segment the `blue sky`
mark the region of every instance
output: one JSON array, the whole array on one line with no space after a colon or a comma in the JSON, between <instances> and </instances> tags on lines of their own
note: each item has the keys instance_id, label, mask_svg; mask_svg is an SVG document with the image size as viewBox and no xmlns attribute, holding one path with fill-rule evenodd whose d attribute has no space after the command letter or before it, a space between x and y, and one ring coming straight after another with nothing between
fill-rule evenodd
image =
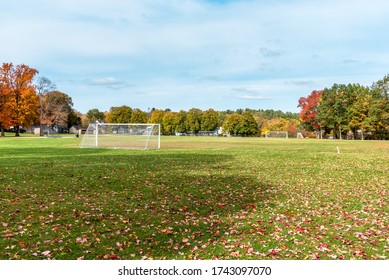
<instances>
[{"instance_id":1,"label":"blue sky","mask_svg":"<svg viewBox=\"0 0 389 280\"><path fill-rule=\"evenodd\" d=\"M84 113L93 108L106 111L113 106L126 105L144 110L155 108L178 110L187 110L194 107L204 109L213 108L219 110L244 108L261 109L279 109L285 111L298 112L297 101L299 97L308 95L311 91L329 87L336 83L359 83L368 86L389 73L389 1L379 0L338 0L312 1L305 0L271 1L237 0L233 1L189 0L112 0L108 1L90 0L16 0L3 2L0 12L0 62L24 63L39 70L39 75L49 78L57 85L57 89L71 96L76 109Z\"/></svg>"}]
</instances>

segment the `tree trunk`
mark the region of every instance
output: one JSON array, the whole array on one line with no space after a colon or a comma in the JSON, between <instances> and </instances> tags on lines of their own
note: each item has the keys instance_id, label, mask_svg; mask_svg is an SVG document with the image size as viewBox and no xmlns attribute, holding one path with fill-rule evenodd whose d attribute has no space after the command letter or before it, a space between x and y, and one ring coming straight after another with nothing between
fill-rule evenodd
<instances>
[{"instance_id":1,"label":"tree trunk","mask_svg":"<svg viewBox=\"0 0 389 280\"><path fill-rule=\"evenodd\" d=\"M43 116L43 94L39 94L40 102L40 115L39 124L40 130L39 132L40 136L43 136L43 126L42 122Z\"/></svg>"},{"instance_id":2,"label":"tree trunk","mask_svg":"<svg viewBox=\"0 0 389 280\"><path fill-rule=\"evenodd\" d=\"M338 137L337 127L336 129L335 125L332 131L333 139L338 139L339 135Z\"/></svg>"},{"instance_id":3,"label":"tree trunk","mask_svg":"<svg viewBox=\"0 0 389 280\"><path fill-rule=\"evenodd\" d=\"M1 125L0 130L1 133L0 134L0 137L4 137L5 135L4 129Z\"/></svg>"},{"instance_id":4,"label":"tree trunk","mask_svg":"<svg viewBox=\"0 0 389 280\"><path fill-rule=\"evenodd\" d=\"M341 141L342 137L341 126L339 123L339 138Z\"/></svg>"},{"instance_id":5,"label":"tree trunk","mask_svg":"<svg viewBox=\"0 0 389 280\"><path fill-rule=\"evenodd\" d=\"M18 123L16 126L16 130L15 137L19 137L20 135L20 127Z\"/></svg>"}]
</instances>

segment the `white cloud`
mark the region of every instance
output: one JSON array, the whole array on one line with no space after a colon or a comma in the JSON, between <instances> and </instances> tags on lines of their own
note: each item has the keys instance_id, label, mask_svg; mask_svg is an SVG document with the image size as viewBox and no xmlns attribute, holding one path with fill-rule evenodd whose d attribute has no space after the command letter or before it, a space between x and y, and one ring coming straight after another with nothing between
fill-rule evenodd
<instances>
[{"instance_id":1,"label":"white cloud","mask_svg":"<svg viewBox=\"0 0 389 280\"><path fill-rule=\"evenodd\" d=\"M256 95L237 95L236 98L240 99L255 100L259 100L270 99L270 97L260 95L254 96Z\"/></svg>"},{"instance_id":2,"label":"white cloud","mask_svg":"<svg viewBox=\"0 0 389 280\"><path fill-rule=\"evenodd\" d=\"M233 93L232 97L235 98L239 99L252 100L261 100L272 99L269 96L262 94L258 88L256 88L250 87L252 88L244 87L243 86L241 87L232 88L231 91Z\"/></svg>"},{"instance_id":3,"label":"white cloud","mask_svg":"<svg viewBox=\"0 0 389 280\"><path fill-rule=\"evenodd\" d=\"M107 78L88 79L84 81L89 85L94 86L99 86L106 87L114 89L118 89L126 87L128 87L128 85L124 82L111 77L105 77Z\"/></svg>"}]
</instances>

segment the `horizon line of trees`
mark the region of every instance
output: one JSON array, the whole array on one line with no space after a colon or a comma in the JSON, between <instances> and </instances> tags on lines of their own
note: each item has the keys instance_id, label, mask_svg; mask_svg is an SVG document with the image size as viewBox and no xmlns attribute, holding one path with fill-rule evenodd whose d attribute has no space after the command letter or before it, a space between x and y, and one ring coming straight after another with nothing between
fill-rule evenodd
<instances>
[{"instance_id":1,"label":"horizon line of trees","mask_svg":"<svg viewBox=\"0 0 389 280\"><path fill-rule=\"evenodd\" d=\"M182 110L175 112L169 109L160 109L152 108L149 112L145 112L137 108L134 109L124 104L123 106L113 107L107 112L102 112L95 108L88 111L83 119L83 127L85 128L90 123L97 121L109 123L156 123L161 124L161 133L165 135L186 134L195 135L203 131L219 133L221 127L223 133L235 136L258 136L263 135L268 131L276 130L279 131L287 131L290 133L296 133L296 127L300 125L298 113L283 112L279 110L264 110L242 109L221 111L217 111L213 109L203 110L196 108L192 108L187 111Z\"/></svg>"},{"instance_id":2,"label":"horizon line of trees","mask_svg":"<svg viewBox=\"0 0 389 280\"><path fill-rule=\"evenodd\" d=\"M211 109L203 111L197 108L193 108L187 111L174 112L169 109L159 109L153 108L147 112L126 105L110 108L109 112L101 112L97 109L90 109L86 114L82 114L73 108L73 103L70 96L56 89L55 84L45 77L37 77L38 71L23 64L15 66L11 63L4 63L0 68L0 136L4 136L4 130L14 126L15 136L19 136L21 127L28 128L34 125L40 125L40 134L43 134L43 126L56 126L68 129L74 125L86 128L89 123L98 120L113 123L160 123L163 135L173 135L177 133L188 134L196 134L202 131L217 131L221 126L224 133L236 136L257 136L264 135L269 131L286 131L293 135L301 131L306 137L310 133L316 133L319 137L325 134L342 139L347 136L357 140L359 134L361 138L380 139L389 139L389 103L388 99L389 83L389 74L369 87L356 84L335 84L330 88L312 91L310 95L299 98L297 107L301 109L300 113L283 112L279 110L245 109L218 111Z\"/></svg>"}]
</instances>

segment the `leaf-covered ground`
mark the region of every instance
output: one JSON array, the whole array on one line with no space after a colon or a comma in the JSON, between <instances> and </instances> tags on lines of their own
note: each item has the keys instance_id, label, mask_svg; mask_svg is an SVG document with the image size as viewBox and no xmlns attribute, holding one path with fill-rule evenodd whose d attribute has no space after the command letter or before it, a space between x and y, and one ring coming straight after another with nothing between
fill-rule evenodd
<instances>
[{"instance_id":1,"label":"leaf-covered ground","mask_svg":"<svg viewBox=\"0 0 389 280\"><path fill-rule=\"evenodd\" d=\"M162 138L162 150L149 151L78 149L79 139L32 139L7 137L0 140L0 259L294 259L389 259L389 163L389 143L376 141L278 140L247 138L169 137Z\"/></svg>"}]
</instances>

